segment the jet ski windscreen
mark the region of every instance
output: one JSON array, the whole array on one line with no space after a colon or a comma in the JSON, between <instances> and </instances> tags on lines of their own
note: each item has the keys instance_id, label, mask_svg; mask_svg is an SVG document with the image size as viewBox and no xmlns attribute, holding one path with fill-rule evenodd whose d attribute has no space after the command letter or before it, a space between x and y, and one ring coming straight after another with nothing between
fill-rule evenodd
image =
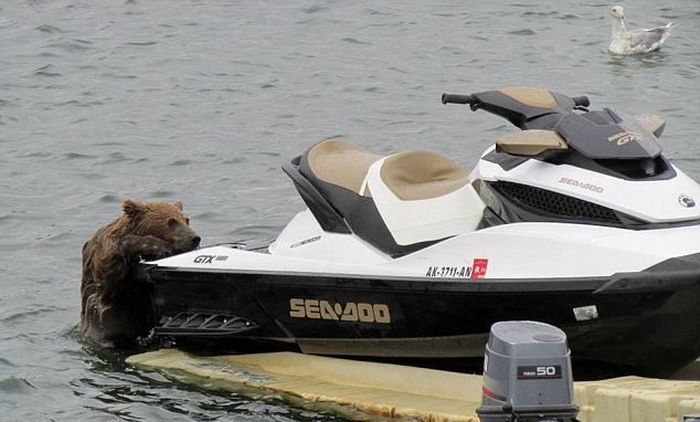
<instances>
[{"instance_id":1,"label":"jet ski windscreen","mask_svg":"<svg viewBox=\"0 0 700 422\"><path fill-rule=\"evenodd\" d=\"M593 159L635 160L649 158L655 158L661 154L662 150L661 145L657 142L656 137L630 116L620 116L607 109L602 111L591 112L586 114L569 114L563 117L556 125L556 130L566 141L573 148L586 157Z\"/></svg>"}]
</instances>

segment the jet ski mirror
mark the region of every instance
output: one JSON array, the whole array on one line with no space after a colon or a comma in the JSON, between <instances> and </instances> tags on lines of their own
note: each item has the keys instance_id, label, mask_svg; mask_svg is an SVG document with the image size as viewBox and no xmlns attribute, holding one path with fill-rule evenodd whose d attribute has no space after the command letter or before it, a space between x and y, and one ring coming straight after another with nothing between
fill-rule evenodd
<instances>
[{"instance_id":1,"label":"jet ski mirror","mask_svg":"<svg viewBox=\"0 0 700 422\"><path fill-rule=\"evenodd\" d=\"M555 132L548 130L531 129L504 135L496 140L496 145L497 151L502 151L513 155L530 156L534 156L548 150L565 150L569 148L565 140Z\"/></svg>"},{"instance_id":2,"label":"jet ski mirror","mask_svg":"<svg viewBox=\"0 0 700 422\"><path fill-rule=\"evenodd\" d=\"M666 121L657 115L648 114L644 115L635 116L634 119L642 126L650 132L653 133L656 138L660 138L665 128Z\"/></svg>"}]
</instances>

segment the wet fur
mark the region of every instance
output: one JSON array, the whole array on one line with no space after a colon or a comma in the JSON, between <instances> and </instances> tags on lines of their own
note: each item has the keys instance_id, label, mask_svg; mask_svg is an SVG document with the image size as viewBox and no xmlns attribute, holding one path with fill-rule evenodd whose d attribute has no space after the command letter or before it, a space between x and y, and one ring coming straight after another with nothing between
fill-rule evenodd
<instances>
[{"instance_id":1,"label":"wet fur","mask_svg":"<svg viewBox=\"0 0 700 422\"><path fill-rule=\"evenodd\" d=\"M145 335L154 323L150 320L151 306L147 286L134 283L131 276L140 259L157 259L194 249L199 245L199 238L189 226L189 220L182 212L182 204L159 202L143 203L127 199L123 204L123 214L106 226L101 228L84 245L82 250L83 266L81 284L81 309L80 328L82 335L103 346L131 347L139 336Z\"/></svg>"}]
</instances>

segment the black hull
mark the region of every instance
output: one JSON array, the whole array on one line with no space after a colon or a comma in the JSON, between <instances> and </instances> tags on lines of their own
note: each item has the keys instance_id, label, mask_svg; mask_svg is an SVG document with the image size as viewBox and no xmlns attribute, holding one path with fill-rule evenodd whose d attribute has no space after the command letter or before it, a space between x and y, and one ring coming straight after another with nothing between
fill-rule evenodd
<instances>
[{"instance_id":1,"label":"black hull","mask_svg":"<svg viewBox=\"0 0 700 422\"><path fill-rule=\"evenodd\" d=\"M297 347L304 353L386 359L462 360L482 357L490 326L495 322L506 320L535 320L558 326L566 332L574 361L592 363L602 368L614 368L613 372L663 377L694 361L700 353L700 319L696 316L700 305L700 286L695 276L678 277L660 284L657 277L632 277L506 281L488 280L440 280L397 278L381 279L311 274L243 274L228 272L206 272L144 267L138 278L151 284L154 320L158 321L181 312L234 315L252 321L255 328L233 335L211 335L192 333L181 340L215 344L218 350L240 350L239 346L253 342L268 346L274 342L284 348ZM598 316L592 319L576 318L573 309L594 306Z\"/></svg>"}]
</instances>

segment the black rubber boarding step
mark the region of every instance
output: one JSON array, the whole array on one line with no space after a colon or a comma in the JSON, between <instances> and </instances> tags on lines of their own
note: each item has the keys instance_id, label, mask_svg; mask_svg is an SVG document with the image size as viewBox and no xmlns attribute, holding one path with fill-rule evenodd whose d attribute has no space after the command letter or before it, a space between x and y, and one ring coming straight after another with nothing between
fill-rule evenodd
<instances>
[{"instance_id":1,"label":"black rubber boarding step","mask_svg":"<svg viewBox=\"0 0 700 422\"><path fill-rule=\"evenodd\" d=\"M153 328L153 334L157 336L191 336L195 337L204 336L222 336L235 335L255 329L259 326L252 321L246 318L232 315L191 312L181 312L174 315L164 315L159 322L160 325Z\"/></svg>"}]
</instances>

